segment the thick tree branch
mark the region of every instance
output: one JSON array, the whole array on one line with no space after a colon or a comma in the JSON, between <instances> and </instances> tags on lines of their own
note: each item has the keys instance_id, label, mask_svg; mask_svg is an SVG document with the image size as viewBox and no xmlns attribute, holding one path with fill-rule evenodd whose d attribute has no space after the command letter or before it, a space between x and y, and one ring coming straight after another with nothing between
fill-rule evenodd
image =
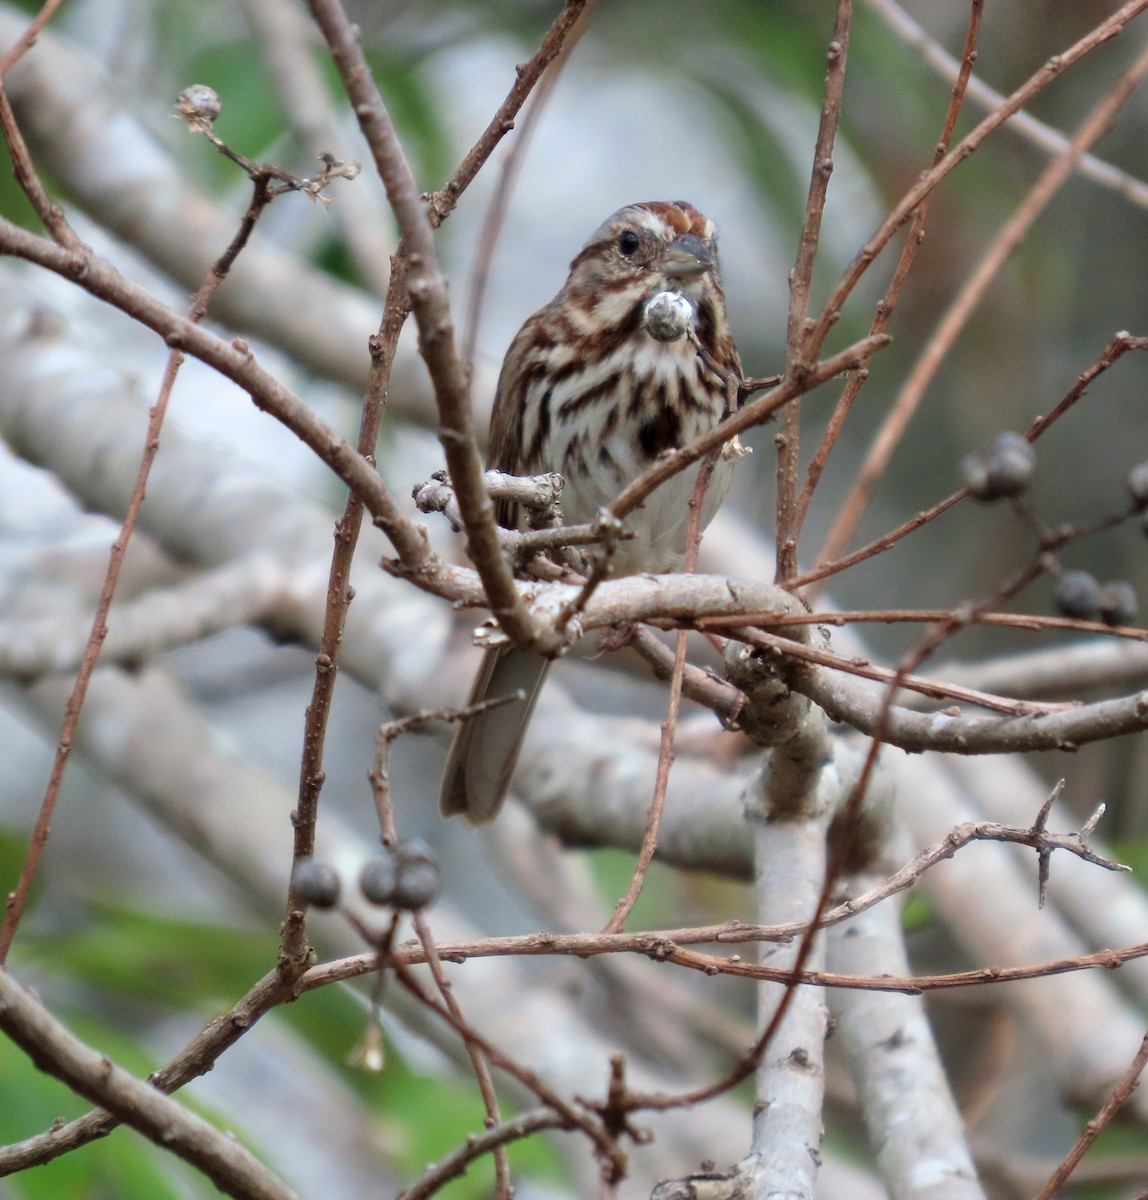
<instances>
[{"instance_id":1,"label":"thick tree branch","mask_svg":"<svg viewBox=\"0 0 1148 1200\"><path fill-rule=\"evenodd\" d=\"M0 1027L38 1066L164 1148L198 1168L226 1194L243 1200L297 1200L296 1193L280 1181L233 1137L180 1106L145 1081L139 1080L75 1037L5 971L0 968Z\"/></svg>"}]
</instances>

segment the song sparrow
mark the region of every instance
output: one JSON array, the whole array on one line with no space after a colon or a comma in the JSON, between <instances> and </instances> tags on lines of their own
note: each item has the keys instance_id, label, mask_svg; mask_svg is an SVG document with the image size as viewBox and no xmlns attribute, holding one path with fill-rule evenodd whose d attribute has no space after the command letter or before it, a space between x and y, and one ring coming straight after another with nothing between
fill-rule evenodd
<instances>
[{"instance_id":1,"label":"song sparrow","mask_svg":"<svg viewBox=\"0 0 1148 1200\"><path fill-rule=\"evenodd\" d=\"M573 263L560 294L526 321L508 350L499 378L490 431L490 467L520 476L558 470L566 479L561 503L566 523L588 522L664 451L686 445L719 422L727 412L730 378L740 378L740 363L729 331L717 266L714 225L692 205L681 201L632 204L613 214L595 231ZM487 651L469 702L523 690L527 700L491 711L458 726L451 747L439 802L443 816L462 814L476 825L494 819L505 797L527 725L549 664L545 658L512 648ZM689 499L697 477L696 467L665 482L625 523L634 536L617 544L610 565L613 573L663 572L681 565L685 546ZM650 322L649 305L661 293L690 317L693 336L673 338L673 332ZM729 460L717 463L700 519L706 524L728 489ZM521 518L512 505L499 503L496 517L505 527L517 527Z\"/></svg>"}]
</instances>

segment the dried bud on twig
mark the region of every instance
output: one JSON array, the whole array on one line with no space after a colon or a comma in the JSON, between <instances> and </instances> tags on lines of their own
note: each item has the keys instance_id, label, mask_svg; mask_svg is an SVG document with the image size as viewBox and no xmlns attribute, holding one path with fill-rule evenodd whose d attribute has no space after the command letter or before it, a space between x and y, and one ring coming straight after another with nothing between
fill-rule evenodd
<instances>
[{"instance_id":1,"label":"dried bud on twig","mask_svg":"<svg viewBox=\"0 0 1148 1200\"><path fill-rule=\"evenodd\" d=\"M190 132L205 132L211 129L222 108L221 101L215 90L204 84L193 84L181 91L177 97L177 108L180 116L187 120Z\"/></svg>"}]
</instances>

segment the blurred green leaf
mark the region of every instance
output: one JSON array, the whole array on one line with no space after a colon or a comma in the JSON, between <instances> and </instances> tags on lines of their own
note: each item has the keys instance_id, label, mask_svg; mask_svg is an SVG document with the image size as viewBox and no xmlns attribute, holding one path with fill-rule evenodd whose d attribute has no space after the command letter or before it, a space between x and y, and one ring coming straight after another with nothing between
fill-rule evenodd
<instances>
[{"instance_id":1,"label":"blurred green leaf","mask_svg":"<svg viewBox=\"0 0 1148 1200\"><path fill-rule=\"evenodd\" d=\"M371 65L377 84L401 138L405 149L412 159L412 168L419 186L425 190L432 190L442 185L455 167L456 152L446 132L446 115L438 106L434 92L426 83L423 64L377 52L369 55Z\"/></svg>"},{"instance_id":2,"label":"blurred green leaf","mask_svg":"<svg viewBox=\"0 0 1148 1200\"><path fill-rule=\"evenodd\" d=\"M101 900L92 904L91 920L64 933L21 940L22 959L108 997L107 1011L123 1019L123 1026L64 1016L76 1033L143 1078L156 1067L134 1038L155 1010L201 1008L204 1022L211 1016L207 1009L236 1001L272 964L275 943L264 933L143 912L126 903ZM360 1097L377 1121L388 1155L412 1177L483 1128L483 1111L471 1079L414 1072L393 1045L387 1044L385 1069L377 1074L354 1068L347 1062L364 1029L368 1011L353 989L371 987L369 979L353 985L326 987L306 994L265 1019L282 1021L314 1048ZM47 1087L46 1100L31 1113L20 1137L47 1127L58 1114L77 1115L88 1107L53 1081L37 1076ZM538 1176L561 1178L561 1172L551 1149L536 1137L512 1151L516 1169ZM465 1198L489 1195L491 1167L482 1162L443 1195ZM103 1006L94 1000L87 1007L98 1010Z\"/></svg>"},{"instance_id":3,"label":"blurred green leaf","mask_svg":"<svg viewBox=\"0 0 1148 1200\"><path fill-rule=\"evenodd\" d=\"M21 949L28 958L117 997L153 1005L180 1006L242 995L274 962L275 943L267 934L143 912L129 905L104 900L91 902L89 922L33 940Z\"/></svg>"},{"instance_id":4,"label":"blurred green leaf","mask_svg":"<svg viewBox=\"0 0 1148 1200\"><path fill-rule=\"evenodd\" d=\"M130 1130L117 1130L109 1136L59 1157L42 1166L18 1173L6 1182L13 1195L32 1200L187 1200L188 1195L215 1195L214 1189L188 1191L195 1172ZM0 1141L9 1144L46 1131L57 1121L75 1119L93 1107L54 1078L38 1070L21 1050L5 1039L0 1039ZM76 1014L63 1014L64 1021L79 1036L108 1054L117 1064L144 1075L150 1067L135 1045L113 1029Z\"/></svg>"},{"instance_id":5,"label":"blurred green leaf","mask_svg":"<svg viewBox=\"0 0 1148 1200\"><path fill-rule=\"evenodd\" d=\"M678 892L674 871L654 861L650 868L628 924L632 928L660 928L673 921L674 899ZM635 855L629 851L607 848L594 851L590 854L591 867L600 884L604 902L612 912L615 903L627 892L634 870Z\"/></svg>"},{"instance_id":6,"label":"blurred green leaf","mask_svg":"<svg viewBox=\"0 0 1148 1200\"><path fill-rule=\"evenodd\" d=\"M913 892L906 901L902 913L902 926L907 932L922 928L931 923L936 917L935 908L931 900L926 894L919 892Z\"/></svg>"}]
</instances>

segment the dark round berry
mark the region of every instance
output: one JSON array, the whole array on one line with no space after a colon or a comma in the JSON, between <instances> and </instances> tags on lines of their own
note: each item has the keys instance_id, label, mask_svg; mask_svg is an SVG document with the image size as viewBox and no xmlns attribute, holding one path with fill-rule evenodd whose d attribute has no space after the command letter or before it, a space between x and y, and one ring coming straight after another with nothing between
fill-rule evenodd
<instances>
[{"instance_id":1,"label":"dark round berry","mask_svg":"<svg viewBox=\"0 0 1148 1200\"><path fill-rule=\"evenodd\" d=\"M392 905L398 877L398 861L396 855L391 850L385 850L382 855L367 860L361 870L359 883L362 894L370 903L378 905Z\"/></svg>"},{"instance_id":2,"label":"dark round berry","mask_svg":"<svg viewBox=\"0 0 1148 1200\"><path fill-rule=\"evenodd\" d=\"M966 485L973 496L986 501L1023 494L1031 484L1036 465L1036 454L1031 444L1021 435L1011 432L1001 432L986 447L962 459L962 474Z\"/></svg>"},{"instance_id":3,"label":"dark round berry","mask_svg":"<svg viewBox=\"0 0 1148 1200\"><path fill-rule=\"evenodd\" d=\"M338 903L341 886L339 877L334 868L328 864L309 858L301 860L296 864L293 874L293 888L295 895L300 902L322 909L332 908Z\"/></svg>"},{"instance_id":4,"label":"dark round berry","mask_svg":"<svg viewBox=\"0 0 1148 1200\"><path fill-rule=\"evenodd\" d=\"M1111 626L1119 626L1130 625L1135 619L1139 611L1139 604L1136 592L1132 585L1126 581L1109 581L1101 590L1099 610L1102 621Z\"/></svg>"},{"instance_id":5,"label":"dark round berry","mask_svg":"<svg viewBox=\"0 0 1148 1200\"><path fill-rule=\"evenodd\" d=\"M398 875L391 902L398 909L415 910L427 907L437 899L441 886L441 874L437 858L428 843L417 838L400 844L397 848Z\"/></svg>"},{"instance_id":6,"label":"dark round berry","mask_svg":"<svg viewBox=\"0 0 1148 1200\"><path fill-rule=\"evenodd\" d=\"M1102 591L1097 580L1090 573L1080 570L1067 570L1057 579L1053 594L1054 603L1062 615L1070 618L1091 620L1097 616L1101 607Z\"/></svg>"},{"instance_id":7,"label":"dark round berry","mask_svg":"<svg viewBox=\"0 0 1148 1200\"><path fill-rule=\"evenodd\" d=\"M1127 483L1133 502L1138 510L1148 509L1148 460L1139 464L1129 472Z\"/></svg>"},{"instance_id":8,"label":"dark round berry","mask_svg":"<svg viewBox=\"0 0 1148 1200\"><path fill-rule=\"evenodd\" d=\"M411 910L418 910L432 905L439 895L441 884L441 875L436 863L412 863L404 866L400 869L398 881L392 899L392 903L396 909Z\"/></svg>"}]
</instances>

